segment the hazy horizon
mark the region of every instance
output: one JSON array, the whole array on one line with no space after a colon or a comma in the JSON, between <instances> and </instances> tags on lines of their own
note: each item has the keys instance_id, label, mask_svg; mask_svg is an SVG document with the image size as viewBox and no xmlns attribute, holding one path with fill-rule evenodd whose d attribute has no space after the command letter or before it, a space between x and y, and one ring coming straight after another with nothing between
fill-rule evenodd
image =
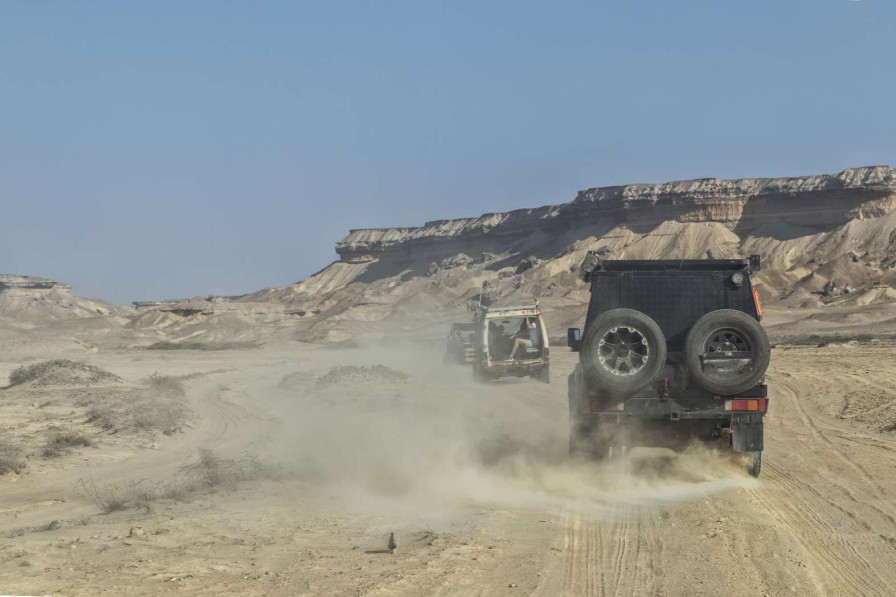
<instances>
[{"instance_id":1,"label":"hazy horizon","mask_svg":"<svg viewBox=\"0 0 896 597\"><path fill-rule=\"evenodd\" d=\"M71 285L75 294L118 302L251 292L298 281L335 260L334 243L352 228L416 226L425 222L570 201L581 188L697 178L743 178L829 174L851 167L896 164L896 121L890 117L896 82L890 76L896 4L869 1L758 0L748 5L648 0L640 3L518 2L426 4L399 2L377 7L354 3L311 4L276 2L259 5L112 3L5 4L0 30L0 107L6 117L0 147L0 192L7 223L0 273L49 277Z\"/></svg>"}]
</instances>

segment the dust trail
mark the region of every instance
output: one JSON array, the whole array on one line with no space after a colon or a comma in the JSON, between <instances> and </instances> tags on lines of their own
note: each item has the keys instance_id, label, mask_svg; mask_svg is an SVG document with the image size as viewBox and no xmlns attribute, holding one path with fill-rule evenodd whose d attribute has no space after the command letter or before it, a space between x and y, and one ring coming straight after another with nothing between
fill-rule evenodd
<instances>
[{"instance_id":1,"label":"dust trail","mask_svg":"<svg viewBox=\"0 0 896 597\"><path fill-rule=\"evenodd\" d=\"M513 508L554 511L573 505L578 511L598 517L615 517L621 512L686 502L733 489L756 487L757 482L707 449L694 448L683 454L635 450L629 456L604 463L571 460L566 453L566 408L556 395L549 400L546 386L527 381L481 386L470 381L469 369L439 367L435 355L412 351L358 351L329 360L315 370L286 376L279 387L275 402L285 432L270 445L270 454L279 458L314 489L360 512L398 512L423 518L440 518L467 508ZM344 366L352 361L358 366L380 364L401 367L408 380L383 368L351 369ZM324 368L332 362L343 369Z\"/></svg>"}]
</instances>

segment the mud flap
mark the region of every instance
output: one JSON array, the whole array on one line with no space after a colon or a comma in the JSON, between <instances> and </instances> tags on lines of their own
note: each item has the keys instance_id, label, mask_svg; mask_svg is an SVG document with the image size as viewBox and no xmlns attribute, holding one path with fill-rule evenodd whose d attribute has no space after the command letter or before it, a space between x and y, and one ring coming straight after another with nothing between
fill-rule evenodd
<instances>
[{"instance_id":1,"label":"mud flap","mask_svg":"<svg viewBox=\"0 0 896 597\"><path fill-rule=\"evenodd\" d=\"M732 449L736 452L757 452L763 450L763 416L758 414L732 415L731 428L732 433L731 442Z\"/></svg>"}]
</instances>

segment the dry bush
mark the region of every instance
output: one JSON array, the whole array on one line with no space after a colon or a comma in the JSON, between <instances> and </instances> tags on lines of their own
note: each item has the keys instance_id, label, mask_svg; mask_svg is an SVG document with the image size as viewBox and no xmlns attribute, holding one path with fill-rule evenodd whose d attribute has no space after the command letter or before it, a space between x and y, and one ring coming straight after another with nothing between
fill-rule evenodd
<instances>
[{"instance_id":1,"label":"dry bush","mask_svg":"<svg viewBox=\"0 0 896 597\"><path fill-rule=\"evenodd\" d=\"M7 388L31 382L36 386L71 385L90 385L101 383L120 382L121 378L101 368L81 362L64 359L56 359L17 368L10 374Z\"/></svg>"},{"instance_id":2,"label":"dry bush","mask_svg":"<svg viewBox=\"0 0 896 597\"><path fill-rule=\"evenodd\" d=\"M18 473L22 471L25 467L25 461L22 457L22 452L19 446L8 439L0 437L0 476L11 472Z\"/></svg>"},{"instance_id":3,"label":"dry bush","mask_svg":"<svg viewBox=\"0 0 896 597\"><path fill-rule=\"evenodd\" d=\"M825 347L831 344L843 344L851 342L862 344L870 344L878 342L891 342L896 339L892 334L847 333L834 333L832 334L812 334L783 336L774 339L778 344L789 346L815 346L821 348Z\"/></svg>"},{"instance_id":4,"label":"dry bush","mask_svg":"<svg viewBox=\"0 0 896 597\"><path fill-rule=\"evenodd\" d=\"M151 431L155 430L160 431L166 435L172 435L181 429L188 419L188 410L184 404L173 400L159 400L155 401L145 401L135 406L130 413L133 427L137 429Z\"/></svg>"},{"instance_id":5,"label":"dry bush","mask_svg":"<svg viewBox=\"0 0 896 597\"><path fill-rule=\"evenodd\" d=\"M87 422L92 423L104 430L113 433L130 430L135 431L159 431L169 436L181 430L190 417L190 412L183 400L185 390L182 378L161 375L155 373L143 380L145 389L131 391L123 396L110 396L105 401L91 404L86 414Z\"/></svg>"},{"instance_id":6,"label":"dry bush","mask_svg":"<svg viewBox=\"0 0 896 597\"><path fill-rule=\"evenodd\" d=\"M232 486L239 482L270 475L272 471L252 455L245 455L238 458L225 459L217 456L210 449L200 449L198 462L182 467L181 472L188 477L199 480L203 486L211 488L221 485Z\"/></svg>"},{"instance_id":7,"label":"dry bush","mask_svg":"<svg viewBox=\"0 0 896 597\"><path fill-rule=\"evenodd\" d=\"M317 379L317 386L327 386L340 383L366 383L374 381L380 381L394 383L406 381L410 376L402 372L383 365L363 366L346 365L333 367Z\"/></svg>"},{"instance_id":8,"label":"dry bush","mask_svg":"<svg viewBox=\"0 0 896 597\"><path fill-rule=\"evenodd\" d=\"M118 431L119 418L114 409L107 405L94 405L88 409L86 414L88 423L92 423L106 431Z\"/></svg>"},{"instance_id":9,"label":"dry bush","mask_svg":"<svg viewBox=\"0 0 896 597\"><path fill-rule=\"evenodd\" d=\"M73 447L87 447L93 445L93 441L88 437L78 432L53 429L48 432L45 445L42 451L42 455L47 458L55 457L59 457Z\"/></svg>"},{"instance_id":10,"label":"dry bush","mask_svg":"<svg viewBox=\"0 0 896 597\"><path fill-rule=\"evenodd\" d=\"M253 456L244 456L236 458L221 458L209 450L201 449L199 455L198 461L180 468L177 474L167 479L154 483L144 480L121 483L103 484L82 480L78 484L80 489L106 513L129 508L148 508L150 503L157 500L183 501L198 493L218 487L233 488L240 482L275 477L275 471L266 466Z\"/></svg>"},{"instance_id":11,"label":"dry bush","mask_svg":"<svg viewBox=\"0 0 896 597\"><path fill-rule=\"evenodd\" d=\"M144 481L135 481L119 483L101 484L81 479L78 483L78 487L84 494L98 505L104 513L108 513L134 507L144 507L156 498L157 494L156 488Z\"/></svg>"},{"instance_id":12,"label":"dry bush","mask_svg":"<svg viewBox=\"0 0 896 597\"><path fill-rule=\"evenodd\" d=\"M260 348L261 344L250 341L219 342L215 343L184 342L160 341L146 347L147 350L192 350L209 351L240 350L255 349Z\"/></svg>"},{"instance_id":13,"label":"dry bush","mask_svg":"<svg viewBox=\"0 0 896 597\"><path fill-rule=\"evenodd\" d=\"M157 372L144 379L143 382L148 388L161 394L165 394L175 396L183 396L185 392L182 379L175 377L162 375Z\"/></svg>"}]
</instances>

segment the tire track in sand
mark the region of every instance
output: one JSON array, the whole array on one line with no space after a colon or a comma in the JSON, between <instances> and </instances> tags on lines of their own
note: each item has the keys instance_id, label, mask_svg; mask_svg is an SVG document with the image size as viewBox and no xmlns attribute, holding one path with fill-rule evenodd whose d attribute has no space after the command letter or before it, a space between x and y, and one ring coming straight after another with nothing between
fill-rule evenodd
<instances>
[{"instance_id":1,"label":"tire track in sand","mask_svg":"<svg viewBox=\"0 0 896 597\"><path fill-rule=\"evenodd\" d=\"M783 398L781 421L795 432L795 423L809 434L779 433L787 457L767 461L764 476L768 483L766 489L749 491L753 498L767 515L798 542L807 560L809 576L818 594L890 595L896 578L889 563L896 555L894 547L875 530L882 525L893 527L893 517L881 498L887 493L865 467L844 455L807 412L795 390L785 385L778 385L775 392ZM856 522L856 527L846 528L850 522Z\"/></svg>"},{"instance_id":2,"label":"tire track in sand","mask_svg":"<svg viewBox=\"0 0 896 597\"><path fill-rule=\"evenodd\" d=\"M612 520L595 519L572 508L567 510L565 518L565 546L562 589L564 595L645 595L654 594L656 590L656 558L660 556L652 527L644 523L641 510L626 504L619 504L619 510Z\"/></svg>"}]
</instances>

